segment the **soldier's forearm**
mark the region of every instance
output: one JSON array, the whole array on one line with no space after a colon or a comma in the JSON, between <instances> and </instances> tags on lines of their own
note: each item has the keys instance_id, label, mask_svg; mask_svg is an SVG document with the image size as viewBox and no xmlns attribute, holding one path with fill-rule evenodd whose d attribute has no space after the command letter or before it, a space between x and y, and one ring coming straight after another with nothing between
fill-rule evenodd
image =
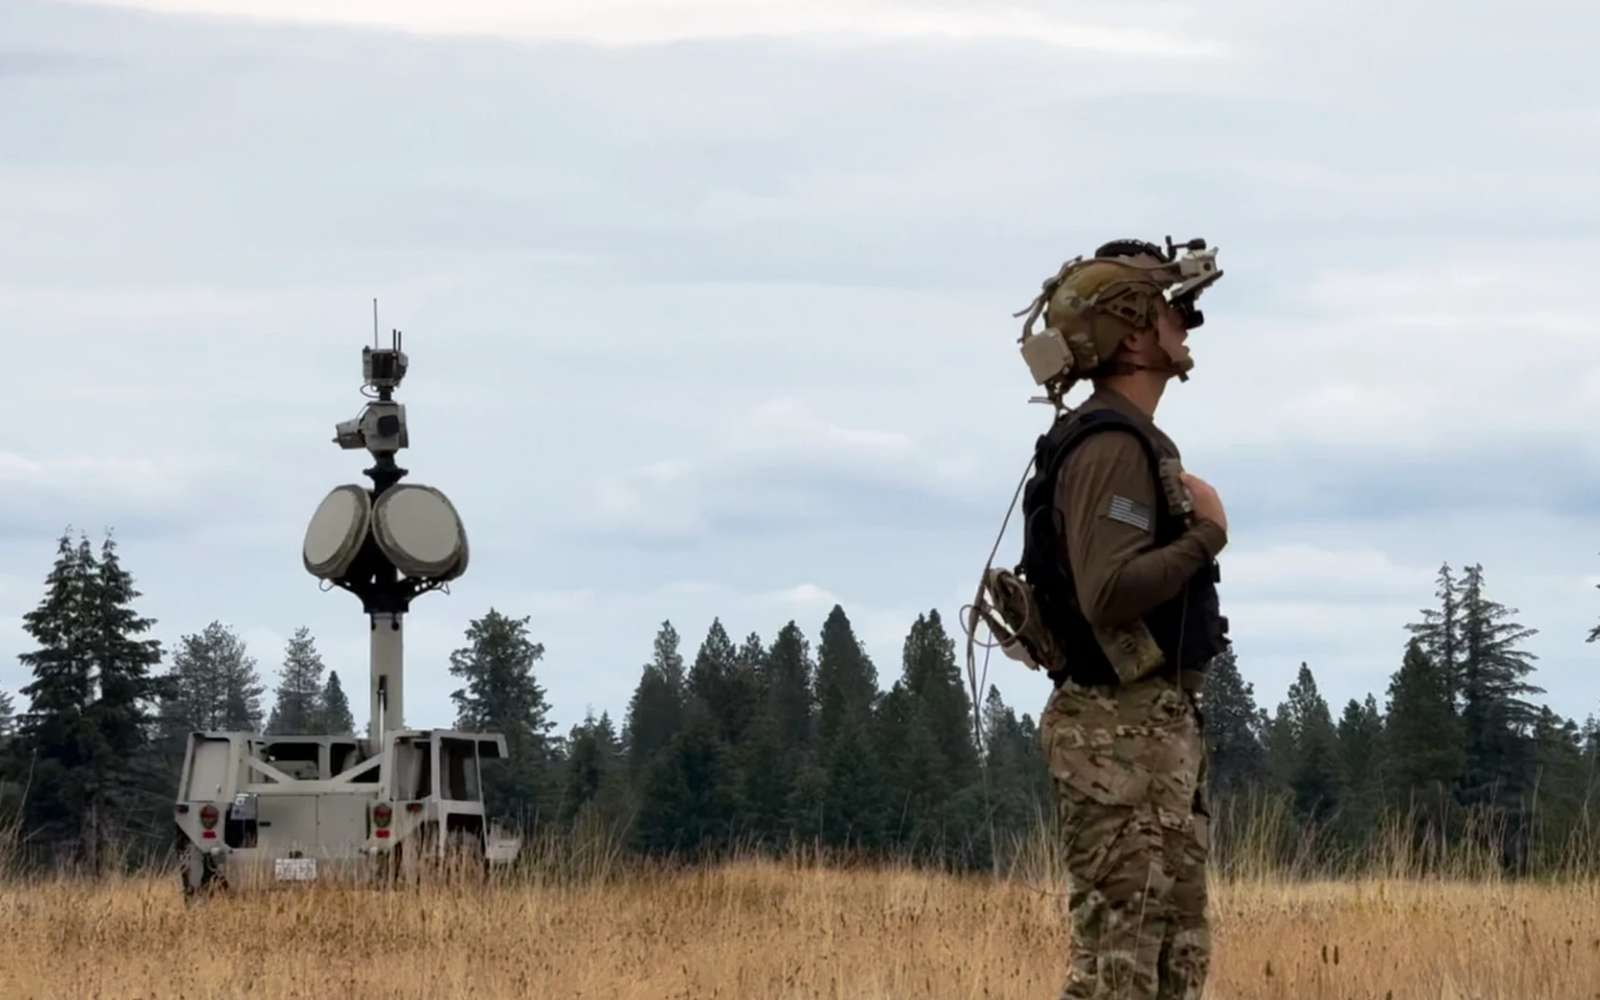
<instances>
[{"instance_id":1,"label":"soldier's forearm","mask_svg":"<svg viewBox=\"0 0 1600 1000\"><path fill-rule=\"evenodd\" d=\"M1079 604L1090 624L1100 627L1116 627L1135 621L1162 603L1177 595L1192 576L1211 561L1226 543L1225 533L1214 522L1203 521L1197 523L1171 544L1132 556L1098 578L1079 578Z\"/></svg>"}]
</instances>

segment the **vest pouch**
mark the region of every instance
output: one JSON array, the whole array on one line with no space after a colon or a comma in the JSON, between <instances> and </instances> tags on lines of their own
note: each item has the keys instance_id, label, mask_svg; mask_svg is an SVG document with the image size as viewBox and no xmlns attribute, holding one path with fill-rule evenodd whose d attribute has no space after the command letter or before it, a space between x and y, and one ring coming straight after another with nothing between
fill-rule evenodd
<instances>
[{"instance_id":1,"label":"vest pouch","mask_svg":"<svg viewBox=\"0 0 1600 1000\"><path fill-rule=\"evenodd\" d=\"M1163 666L1166 659L1148 627L1142 621L1114 628L1095 626L1093 630L1097 642L1122 684L1130 684L1153 674Z\"/></svg>"},{"instance_id":2,"label":"vest pouch","mask_svg":"<svg viewBox=\"0 0 1600 1000\"><path fill-rule=\"evenodd\" d=\"M1047 627L1032 587L1016 574L1004 569L990 569L985 573L982 589L974 608L975 613L983 619L1005 655L1034 670L1054 668L1062 659L1060 647Z\"/></svg>"}]
</instances>

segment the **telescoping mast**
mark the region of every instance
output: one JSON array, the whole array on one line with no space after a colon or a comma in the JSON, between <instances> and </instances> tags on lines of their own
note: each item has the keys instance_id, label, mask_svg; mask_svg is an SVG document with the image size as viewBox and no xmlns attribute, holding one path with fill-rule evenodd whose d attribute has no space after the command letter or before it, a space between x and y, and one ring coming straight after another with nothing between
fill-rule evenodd
<instances>
[{"instance_id":1,"label":"telescoping mast","mask_svg":"<svg viewBox=\"0 0 1600 1000\"><path fill-rule=\"evenodd\" d=\"M408 358L401 348L401 334L394 332L391 348L363 348L364 391L371 397L359 416L337 424L334 441L344 449L367 449L375 463L363 471L374 483L371 491L352 484L333 489L314 513L304 541L303 560L308 572L358 596L371 623L368 738L377 744L388 731L404 729L403 622L413 599L464 574L469 556L466 532L456 509L442 492L430 486L400 483L409 471L396 464L395 453L409 444L405 407L392 398L407 372Z\"/></svg>"}]
</instances>

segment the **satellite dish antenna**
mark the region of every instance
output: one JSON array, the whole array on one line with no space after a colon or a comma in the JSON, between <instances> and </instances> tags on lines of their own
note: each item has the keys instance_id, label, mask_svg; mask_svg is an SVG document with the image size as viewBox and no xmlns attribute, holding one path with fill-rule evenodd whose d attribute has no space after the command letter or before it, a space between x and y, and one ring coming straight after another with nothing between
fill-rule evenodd
<instances>
[{"instance_id":1,"label":"satellite dish antenna","mask_svg":"<svg viewBox=\"0 0 1600 1000\"><path fill-rule=\"evenodd\" d=\"M393 486L379 498L373 509L373 528L378 547L405 576L442 581L453 579L464 573L467 560L467 539L460 517L446 496L434 487L412 484Z\"/></svg>"},{"instance_id":2,"label":"satellite dish antenna","mask_svg":"<svg viewBox=\"0 0 1600 1000\"><path fill-rule=\"evenodd\" d=\"M367 534L372 514L371 500L366 490L358 485L345 485L336 488L325 498L314 513L306 533L303 545L303 563L309 572L322 579L338 578L344 575L358 554Z\"/></svg>"}]
</instances>

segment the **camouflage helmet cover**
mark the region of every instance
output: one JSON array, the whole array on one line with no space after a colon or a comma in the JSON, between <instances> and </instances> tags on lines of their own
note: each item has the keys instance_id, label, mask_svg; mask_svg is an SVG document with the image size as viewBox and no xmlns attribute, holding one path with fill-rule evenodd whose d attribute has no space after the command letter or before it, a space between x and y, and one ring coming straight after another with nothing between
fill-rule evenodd
<instances>
[{"instance_id":1,"label":"camouflage helmet cover","mask_svg":"<svg viewBox=\"0 0 1600 1000\"><path fill-rule=\"evenodd\" d=\"M1144 268L1129 266L1122 261L1094 258L1067 274L1046 301L1043 316L1046 328L1058 330L1072 349L1076 372L1085 375L1111 359L1126 337L1149 329L1157 322L1156 301L1162 297L1162 285Z\"/></svg>"},{"instance_id":2,"label":"camouflage helmet cover","mask_svg":"<svg viewBox=\"0 0 1600 1000\"><path fill-rule=\"evenodd\" d=\"M1167 253L1152 244L1134 240L1118 240L1100 246L1092 257L1077 257L1064 263L1055 275L1045 281L1033 304L1016 315L1027 315L1022 334L1023 353L1040 384L1051 384L1053 397L1111 361L1126 337L1155 327L1161 302L1173 303L1185 317L1187 326L1198 326L1202 319L1193 306L1195 296L1222 275L1216 267L1215 249L1207 249L1203 239L1173 246L1169 237ZM1033 325L1042 316L1048 341L1033 332ZM1190 251L1186 257L1176 256L1179 248Z\"/></svg>"}]
</instances>

